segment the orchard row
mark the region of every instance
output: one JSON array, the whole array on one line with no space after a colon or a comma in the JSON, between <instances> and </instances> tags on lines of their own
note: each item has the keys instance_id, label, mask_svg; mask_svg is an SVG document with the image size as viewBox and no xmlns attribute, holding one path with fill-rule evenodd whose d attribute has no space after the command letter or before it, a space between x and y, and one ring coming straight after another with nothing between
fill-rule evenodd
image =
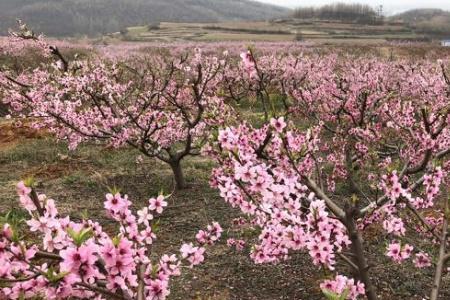
<instances>
[{"instance_id":1,"label":"orchard row","mask_svg":"<svg viewBox=\"0 0 450 300\"><path fill-rule=\"evenodd\" d=\"M365 243L366 233L374 227L383 229L387 245L384 253L396 264L411 262L416 268L433 268L435 274L429 299L437 300L450 258L448 226L450 215L449 181L450 163L450 77L447 61L369 58L362 56L305 53L291 45L290 49L244 49L239 56L233 52L191 49L184 51L157 51L113 57L96 54L68 59L58 47L50 45L22 24L20 31L13 34L6 49L11 56L31 47L48 58L36 68L4 68L0 73L0 94L12 117L32 119L36 127L48 129L74 149L81 143L94 142L117 147L132 147L140 151L143 157L160 159L171 167L177 190L187 187L180 162L188 156L201 155L217 162L210 181L225 201L242 212L240 225L254 227L260 233L256 243L251 246L251 258L257 263L276 263L288 259L292 253L300 251L309 255L317 271L329 274L320 287L328 299L377 299L376 274L371 273L370 250ZM165 299L169 292L170 277L180 275L181 264L193 266L203 262L206 246L211 247L221 236L221 226L215 222L196 236L198 245L183 244L178 255L164 255L156 262L149 259L155 237L153 219L168 204L164 195L149 199L149 205L134 213L127 198L116 191L106 196L105 207L109 216L120 225L116 236L107 235L95 220L76 222L59 215L54 201L36 192L31 179L18 185L20 203L29 213L28 230L39 233L41 245L32 245L20 240L17 230L10 224L4 224L0 242L0 294L9 299L21 299L39 296L49 299L85 298L106 299ZM244 247L247 242L236 237L227 241L230 246Z\"/></svg>"}]
</instances>

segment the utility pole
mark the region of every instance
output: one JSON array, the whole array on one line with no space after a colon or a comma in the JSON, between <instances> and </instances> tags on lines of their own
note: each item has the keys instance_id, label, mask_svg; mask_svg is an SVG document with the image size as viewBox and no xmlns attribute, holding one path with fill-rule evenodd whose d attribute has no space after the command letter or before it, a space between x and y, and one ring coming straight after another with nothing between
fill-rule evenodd
<instances>
[{"instance_id":1,"label":"utility pole","mask_svg":"<svg viewBox=\"0 0 450 300\"><path fill-rule=\"evenodd\" d=\"M384 17L383 14L383 5L379 5L378 7L377 14L377 21L379 22L376 22L382 24L383 22Z\"/></svg>"}]
</instances>

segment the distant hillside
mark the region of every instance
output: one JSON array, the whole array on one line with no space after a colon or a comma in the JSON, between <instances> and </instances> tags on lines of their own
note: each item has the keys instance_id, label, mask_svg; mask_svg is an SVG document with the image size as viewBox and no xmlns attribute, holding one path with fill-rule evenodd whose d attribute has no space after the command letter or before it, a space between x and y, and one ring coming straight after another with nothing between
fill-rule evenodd
<instances>
[{"instance_id":1,"label":"distant hillside","mask_svg":"<svg viewBox=\"0 0 450 300\"><path fill-rule=\"evenodd\" d=\"M450 12L439 9L413 9L415 10L410 10L403 13L392 16L390 19L394 21L401 21L406 23L413 29L418 32L440 35L450 35Z\"/></svg>"},{"instance_id":2,"label":"distant hillside","mask_svg":"<svg viewBox=\"0 0 450 300\"><path fill-rule=\"evenodd\" d=\"M6 33L8 28L13 27L16 18L21 18L37 31L56 36L86 34L90 35L101 34L119 31L129 26L152 24L162 21L189 22L211 22L233 20L259 20L270 19L288 15L290 11L284 8L248 0L0 0L0 33Z\"/></svg>"},{"instance_id":3,"label":"distant hillside","mask_svg":"<svg viewBox=\"0 0 450 300\"><path fill-rule=\"evenodd\" d=\"M401 20L407 22L411 22L409 23L415 22L428 21L433 18L443 16L450 16L450 12L440 9L412 9L414 10L409 10L405 12L392 16L393 19Z\"/></svg>"}]
</instances>

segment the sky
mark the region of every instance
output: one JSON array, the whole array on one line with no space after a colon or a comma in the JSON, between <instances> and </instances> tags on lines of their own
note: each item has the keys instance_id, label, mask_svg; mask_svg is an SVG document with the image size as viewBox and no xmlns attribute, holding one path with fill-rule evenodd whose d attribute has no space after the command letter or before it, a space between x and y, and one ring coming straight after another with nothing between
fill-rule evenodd
<instances>
[{"instance_id":1,"label":"sky","mask_svg":"<svg viewBox=\"0 0 450 300\"><path fill-rule=\"evenodd\" d=\"M439 8L443 9L450 10L450 0L352 0L350 1L344 0L280 0L258 0L258 1L290 7L321 5L336 2L362 3L372 5L370 6L375 6L384 5L385 11L389 14L400 12L410 9L417 8Z\"/></svg>"}]
</instances>

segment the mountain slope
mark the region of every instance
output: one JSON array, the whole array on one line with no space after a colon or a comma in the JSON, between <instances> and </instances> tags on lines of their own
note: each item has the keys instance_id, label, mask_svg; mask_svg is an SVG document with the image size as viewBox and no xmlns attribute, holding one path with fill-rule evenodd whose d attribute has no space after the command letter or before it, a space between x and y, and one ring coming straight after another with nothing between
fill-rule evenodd
<instances>
[{"instance_id":1,"label":"mountain slope","mask_svg":"<svg viewBox=\"0 0 450 300\"><path fill-rule=\"evenodd\" d=\"M161 21L198 22L210 22L232 20L251 20L275 18L289 14L289 9L248 0L0 0L0 32L5 33L7 29L13 26L16 18L21 18L38 31L44 32L48 35L52 35L101 34L118 31L130 26L150 24Z\"/></svg>"},{"instance_id":2,"label":"mountain slope","mask_svg":"<svg viewBox=\"0 0 450 300\"><path fill-rule=\"evenodd\" d=\"M433 18L441 16L449 16L450 12L440 9L429 9L423 8L425 9L415 9L406 11L392 16L393 19L401 20L407 22L413 22L428 21Z\"/></svg>"},{"instance_id":3,"label":"mountain slope","mask_svg":"<svg viewBox=\"0 0 450 300\"><path fill-rule=\"evenodd\" d=\"M415 10L410 10L403 13L392 16L390 20L402 21L408 24L412 28L418 32L428 33L432 34L441 35L445 36L450 35L450 12L445 10L437 9L413 9Z\"/></svg>"}]
</instances>

